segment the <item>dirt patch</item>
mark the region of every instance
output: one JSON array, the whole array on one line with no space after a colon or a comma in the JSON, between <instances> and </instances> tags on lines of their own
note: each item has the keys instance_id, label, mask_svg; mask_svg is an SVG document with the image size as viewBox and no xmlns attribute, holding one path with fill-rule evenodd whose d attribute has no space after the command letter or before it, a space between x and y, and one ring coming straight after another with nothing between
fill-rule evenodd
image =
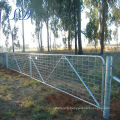
<instances>
[{"instance_id":1,"label":"dirt patch","mask_svg":"<svg viewBox=\"0 0 120 120\"><path fill-rule=\"evenodd\" d=\"M85 103L79 100L77 100L74 98L66 94L62 93L58 93L56 94L51 94L46 97L46 99L48 102L48 104L52 104L57 107L72 107L76 105L77 104L87 105Z\"/></svg>"},{"instance_id":2,"label":"dirt patch","mask_svg":"<svg viewBox=\"0 0 120 120\"><path fill-rule=\"evenodd\" d=\"M120 101L116 100L112 101L112 102L110 106L111 110L110 109L111 115L111 119L114 120L120 120Z\"/></svg>"}]
</instances>

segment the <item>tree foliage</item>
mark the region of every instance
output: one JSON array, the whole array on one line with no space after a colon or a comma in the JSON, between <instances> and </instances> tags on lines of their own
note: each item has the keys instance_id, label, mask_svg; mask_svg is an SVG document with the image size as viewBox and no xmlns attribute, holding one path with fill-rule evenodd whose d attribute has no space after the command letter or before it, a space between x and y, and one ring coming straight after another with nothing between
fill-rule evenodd
<instances>
[{"instance_id":1,"label":"tree foliage","mask_svg":"<svg viewBox=\"0 0 120 120\"><path fill-rule=\"evenodd\" d=\"M119 5L116 4L120 1L116 0L24 0L24 7L25 11L30 10L31 10L31 23L35 25L35 30L34 34L38 37L36 37L38 42L39 50L42 51L43 49L43 41L42 36L43 30L43 26L46 25L47 33L47 45L48 51L50 51L51 41L51 32L53 33L54 37L54 42L59 36L59 31L63 31L67 34L62 38L64 43L66 47L67 46L68 50L72 50L72 44L74 41L75 45L75 54L83 54L82 45L81 33L85 34L86 38L87 38L89 43L94 43L95 47L100 43L101 47L101 54L103 54L104 50L105 43L110 41L111 39L112 31L109 27L110 25L115 24L116 28L118 28L120 24L120 10ZM84 32L81 28L81 12L82 14L84 8L87 9L86 15L89 20L89 21L86 26L86 28ZM1 16L1 11L5 10L7 14L10 10L10 8L4 0L0 3L0 14ZM10 32L9 29L10 29L10 25L7 26L3 23L4 24L3 31L7 38L8 37ZM17 0L16 5L18 6L16 7L21 7L23 4L22 0ZM6 19L6 17L4 14L4 19ZM115 32L114 35L116 35Z\"/></svg>"},{"instance_id":2,"label":"tree foliage","mask_svg":"<svg viewBox=\"0 0 120 120\"><path fill-rule=\"evenodd\" d=\"M95 0L97 1L91 0L86 0L85 2L87 7L88 7L90 12L87 12L86 14L88 18L89 16L89 22L86 27L86 31L88 39L89 39L89 42L93 42L94 40L95 47L98 42L99 41L100 41L101 49L101 54L103 54L104 48L105 41L106 42L111 40L111 31L108 26L111 24L111 20L112 20L114 16L114 20L115 19L114 12L115 9L111 11L111 8L114 4L115 6L116 0Z\"/></svg>"},{"instance_id":3,"label":"tree foliage","mask_svg":"<svg viewBox=\"0 0 120 120\"><path fill-rule=\"evenodd\" d=\"M10 25L6 23L10 23L8 21L8 16L11 11L11 7L7 2L7 0L1 0L0 3L0 36L1 34L1 28L4 28L2 30L6 37L6 39L8 39L9 33L9 31ZM4 13L2 17L2 11Z\"/></svg>"}]
</instances>

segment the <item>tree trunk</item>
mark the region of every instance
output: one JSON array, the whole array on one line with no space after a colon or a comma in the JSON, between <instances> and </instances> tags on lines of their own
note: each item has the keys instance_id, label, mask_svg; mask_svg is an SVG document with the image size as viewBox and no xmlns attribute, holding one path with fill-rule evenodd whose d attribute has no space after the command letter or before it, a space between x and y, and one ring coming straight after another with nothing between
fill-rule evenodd
<instances>
[{"instance_id":1,"label":"tree trunk","mask_svg":"<svg viewBox=\"0 0 120 120\"><path fill-rule=\"evenodd\" d=\"M78 9L77 13L78 23L78 42L79 50L78 54L83 54L82 46L81 35L81 4L80 0L78 0Z\"/></svg>"},{"instance_id":2,"label":"tree trunk","mask_svg":"<svg viewBox=\"0 0 120 120\"><path fill-rule=\"evenodd\" d=\"M39 52L41 47L40 40L40 30L38 34L38 40L39 50Z\"/></svg>"},{"instance_id":3,"label":"tree trunk","mask_svg":"<svg viewBox=\"0 0 120 120\"><path fill-rule=\"evenodd\" d=\"M22 19L22 38L23 38L23 52L25 52L25 39L24 39L24 20ZM23 16L23 12L22 12L22 16ZM23 11L23 10L22 10ZM23 18L23 17L22 17Z\"/></svg>"},{"instance_id":4,"label":"tree trunk","mask_svg":"<svg viewBox=\"0 0 120 120\"><path fill-rule=\"evenodd\" d=\"M101 52L99 53L103 54L104 52L104 48L105 34L105 27L106 21L105 17L106 13L106 3L107 5L106 0L103 0L102 3L102 16L101 29L102 30L101 33L101 42L100 40L101 48Z\"/></svg>"},{"instance_id":5,"label":"tree trunk","mask_svg":"<svg viewBox=\"0 0 120 120\"><path fill-rule=\"evenodd\" d=\"M50 37L50 52L52 48L51 45L51 31L50 29L50 34L49 39Z\"/></svg>"},{"instance_id":6,"label":"tree trunk","mask_svg":"<svg viewBox=\"0 0 120 120\"><path fill-rule=\"evenodd\" d=\"M43 26L41 21L40 30L40 39L41 45L40 50L43 51L42 38L42 28Z\"/></svg>"},{"instance_id":7,"label":"tree trunk","mask_svg":"<svg viewBox=\"0 0 120 120\"><path fill-rule=\"evenodd\" d=\"M71 46L70 42L71 38L71 29L69 25L68 32L68 50L70 51L71 50Z\"/></svg>"},{"instance_id":8,"label":"tree trunk","mask_svg":"<svg viewBox=\"0 0 120 120\"><path fill-rule=\"evenodd\" d=\"M118 35L118 28L119 28L117 23L116 27L116 31L117 31L116 35L117 47L119 46L119 42Z\"/></svg>"},{"instance_id":9,"label":"tree trunk","mask_svg":"<svg viewBox=\"0 0 120 120\"><path fill-rule=\"evenodd\" d=\"M14 52L14 42L13 31L11 32L12 40L12 44L13 54Z\"/></svg>"},{"instance_id":10,"label":"tree trunk","mask_svg":"<svg viewBox=\"0 0 120 120\"><path fill-rule=\"evenodd\" d=\"M48 19L46 23L47 29L47 41L48 53L50 51L49 46L49 28Z\"/></svg>"},{"instance_id":11,"label":"tree trunk","mask_svg":"<svg viewBox=\"0 0 120 120\"><path fill-rule=\"evenodd\" d=\"M77 32L76 23L77 25L76 16L76 2L74 0L74 20L75 32L75 53L77 56Z\"/></svg>"},{"instance_id":12,"label":"tree trunk","mask_svg":"<svg viewBox=\"0 0 120 120\"><path fill-rule=\"evenodd\" d=\"M39 52L40 52L41 45L40 42L40 33L41 35L40 30L40 26L39 24L39 28L37 32L38 32L37 36L38 40Z\"/></svg>"},{"instance_id":13,"label":"tree trunk","mask_svg":"<svg viewBox=\"0 0 120 120\"><path fill-rule=\"evenodd\" d=\"M23 20L24 14L24 10L23 12L24 8L24 0L22 2L22 8L21 6L22 10L22 31L23 43L23 52L25 52L25 45L24 32L24 18Z\"/></svg>"},{"instance_id":14,"label":"tree trunk","mask_svg":"<svg viewBox=\"0 0 120 120\"><path fill-rule=\"evenodd\" d=\"M54 50L56 50L56 37L54 35L54 39L53 46Z\"/></svg>"}]
</instances>

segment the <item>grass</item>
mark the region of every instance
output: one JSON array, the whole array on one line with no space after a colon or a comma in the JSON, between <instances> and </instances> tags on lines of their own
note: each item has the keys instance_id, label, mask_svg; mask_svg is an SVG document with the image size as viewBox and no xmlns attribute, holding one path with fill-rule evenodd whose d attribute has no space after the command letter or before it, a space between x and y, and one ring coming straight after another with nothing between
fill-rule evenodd
<instances>
[{"instance_id":1,"label":"grass","mask_svg":"<svg viewBox=\"0 0 120 120\"><path fill-rule=\"evenodd\" d=\"M44 85L33 80L28 77L24 76L12 71L3 69L0 69L0 77L1 75L0 82L0 120L47 120L60 120L64 118L64 120L86 120L90 119L91 120L94 118L91 114L92 113L89 114L88 110L69 110L71 109L65 110L60 110L55 108L58 107L80 107L82 103L81 101L77 101L77 100L67 95L61 93L51 88ZM94 112L96 113L101 111L97 111L93 110L93 114ZM96 120L101 120L101 118L97 118ZM88 114L88 117L86 117L85 113ZM84 105L89 107L88 105L84 104ZM11 76L12 74L12 78Z\"/></svg>"}]
</instances>

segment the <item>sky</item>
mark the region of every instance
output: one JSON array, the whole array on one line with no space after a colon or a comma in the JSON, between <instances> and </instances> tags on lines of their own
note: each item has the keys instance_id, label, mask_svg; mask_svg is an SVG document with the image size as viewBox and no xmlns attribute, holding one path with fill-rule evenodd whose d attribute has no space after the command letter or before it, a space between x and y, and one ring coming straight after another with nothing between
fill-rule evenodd
<instances>
[{"instance_id":1,"label":"sky","mask_svg":"<svg viewBox=\"0 0 120 120\"><path fill-rule=\"evenodd\" d=\"M24 29L25 39L25 43L27 46L28 44L30 48L34 48L38 47L37 38L35 37L34 39L33 36L35 30L35 26L32 24L31 23L31 19L29 18L28 20L24 20ZM18 41L19 39L21 46L23 42L22 37L22 22L20 19L16 24L18 26L19 30L18 36L19 34ZM46 26L44 23L43 28L43 46L46 47L47 47L47 33ZM65 34L68 34L62 31L59 31L59 37L60 38L56 39L58 45L62 47L63 49L64 45L62 40L62 36ZM88 21L90 20L86 18L85 10L84 12L83 10L82 17L82 30L84 30ZM15 9L16 9L15 2L15 0L8 0L10 5L12 5L12 11L9 17L11 19L13 18ZM86 46L88 43L85 37L84 36L83 34L82 36L82 42L83 46ZM5 38L3 34L2 36L4 39L4 41L3 39L1 44L0 42L0 44L4 46L5 44ZM53 45L54 37L52 33L51 31L51 42ZM15 24L15 23L14 20L10 20L10 22L12 26L12 29L13 27ZM12 38L10 37L9 37L9 43L11 46L12 42ZM113 40L112 39L111 43L114 44L117 42ZM117 38L120 38L120 27L119 29L119 33L118 31L119 37ZM111 29L115 29L115 26L111 26Z\"/></svg>"}]
</instances>

